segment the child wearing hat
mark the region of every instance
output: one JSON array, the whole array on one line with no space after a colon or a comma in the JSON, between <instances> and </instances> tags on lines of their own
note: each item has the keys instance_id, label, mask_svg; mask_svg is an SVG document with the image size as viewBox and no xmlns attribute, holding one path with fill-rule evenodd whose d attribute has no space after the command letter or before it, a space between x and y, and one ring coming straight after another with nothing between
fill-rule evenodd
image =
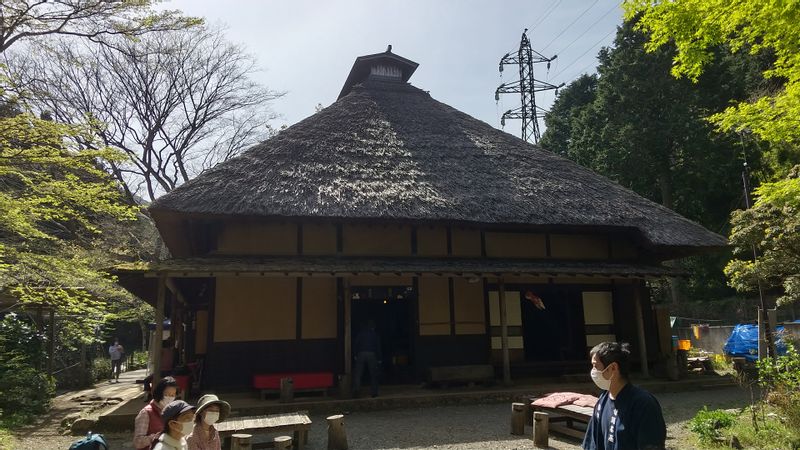
<instances>
[{"instance_id":1,"label":"child wearing hat","mask_svg":"<svg viewBox=\"0 0 800 450\"><path fill-rule=\"evenodd\" d=\"M188 450L186 436L192 432L195 407L182 400L175 400L168 404L163 410L161 415L164 423L164 430L154 442L151 448L153 450Z\"/></svg>"},{"instance_id":2,"label":"child wearing hat","mask_svg":"<svg viewBox=\"0 0 800 450\"><path fill-rule=\"evenodd\" d=\"M195 416L195 424L192 433L188 436L187 441L189 450L221 450L221 440L219 435L214 426L214 424L227 418L230 412L230 404L221 400L215 395L208 394L201 397L199 400Z\"/></svg>"}]
</instances>

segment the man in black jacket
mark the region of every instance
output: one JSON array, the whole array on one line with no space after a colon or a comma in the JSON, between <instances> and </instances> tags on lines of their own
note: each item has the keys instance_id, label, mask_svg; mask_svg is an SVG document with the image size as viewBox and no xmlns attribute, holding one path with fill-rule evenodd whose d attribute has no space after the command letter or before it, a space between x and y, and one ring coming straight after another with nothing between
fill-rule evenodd
<instances>
[{"instance_id":1,"label":"man in black jacket","mask_svg":"<svg viewBox=\"0 0 800 450\"><path fill-rule=\"evenodd\" d=\"M369 369L371 385L371 393L372 397L378 397L378 373L381 362L381 341L375 329L375 321L369 320L366 325L358 335L355 340L353 348L356 359L356 366L355 377L353 385L353 393L355 397L358 397L360 391L361 381L365 366Z\"/></svg>"}]
</instances>

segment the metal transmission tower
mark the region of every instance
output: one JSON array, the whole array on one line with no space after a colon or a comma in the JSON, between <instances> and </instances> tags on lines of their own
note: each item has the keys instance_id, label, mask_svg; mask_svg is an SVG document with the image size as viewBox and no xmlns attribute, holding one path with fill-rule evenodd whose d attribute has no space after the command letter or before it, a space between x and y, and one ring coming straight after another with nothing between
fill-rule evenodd
<instances>
[{"instance_id":1,"label":"metal transmission tower","mask_svg":"<svg viewBox=\"0 0 800 450\"><path fill-rule=\"evenodd\" d=\"M519 65L519 80L513 82L500 84L495 93L495 100L499 100L500 94L519 93L521 100L521 107L506 111L501 118L501 123L504 127L506 119L522 119L522 124L521 128L522 132L521 136L523 140L530 141L537 144L540 137L538 119L544 116L547 111L536 105L535 93L548 90L559 89L564 83L557 86L534 78L534 63L546 63L549 70L551 61L556 59L558 55L548 58L532 49L527 34L527 27L523 32L519 48L516 54L506 54L500 61L498 70L502 73L505 65Z\"/></svg>"}]
</instances>

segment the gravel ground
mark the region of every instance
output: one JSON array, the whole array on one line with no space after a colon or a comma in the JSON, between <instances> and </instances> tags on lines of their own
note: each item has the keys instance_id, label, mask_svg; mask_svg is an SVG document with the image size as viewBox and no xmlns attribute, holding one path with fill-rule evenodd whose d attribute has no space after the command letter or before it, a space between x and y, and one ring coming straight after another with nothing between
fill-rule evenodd
<instances>
[{"instance_id":1,"label":"gravel ground","mask_svg":"<svg viewBox=\"0 0 800 450\"><path fill-rule=\"evenodd\" d=\"M465 450L504 450L533 448L532 442L528 437L518 438L509 434L510 404L494 404L438 407L421 409L392 410L376 412L356 412L346 415L345 421L350 449L428 449ZM686 422L706 404L710 409L742 407L749 402L749 393L737 388L727 388L690 392L661 394L657 396L662 405L668 425L668 447L676 449L692 448L691 434L686 428ZM58 423L45 422L18 435L14 449L47 450L66 450L77 437L59 435L57 431ZM312 416L313 423L307 450L326 450L327 436L324 416ZM131 448L131 433L106 433L111 450ZM553 449L579 449L579 442L552 435L549 442Z\"/></svg>"}]
</instances>

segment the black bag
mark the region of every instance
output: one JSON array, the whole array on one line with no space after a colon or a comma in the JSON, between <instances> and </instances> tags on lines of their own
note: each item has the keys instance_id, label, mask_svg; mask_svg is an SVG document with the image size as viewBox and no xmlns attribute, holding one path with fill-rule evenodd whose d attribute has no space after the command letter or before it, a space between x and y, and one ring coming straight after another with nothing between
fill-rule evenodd
<instances>
[{"instance_id":1,"label":"black bag","mask_svg":"<svg viewBox=\"0 0 800 450\"><path fill-rule=\"evenodd\" d=\"M108 446L103 436L100 434L88 432L86 437L80 440L73 443L69 448L69 450L108 450Z\"/></svg>"}]
</instances>

